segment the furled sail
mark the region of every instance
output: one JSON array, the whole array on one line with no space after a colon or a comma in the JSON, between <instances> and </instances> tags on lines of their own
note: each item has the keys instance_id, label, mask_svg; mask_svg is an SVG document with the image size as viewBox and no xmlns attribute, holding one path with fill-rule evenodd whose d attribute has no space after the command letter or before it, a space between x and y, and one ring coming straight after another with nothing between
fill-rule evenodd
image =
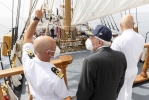
<instances>
[{"instance_id":1,"label":"furled sail","mask_svg":"<svg viewBox=\"0 0 149 100\"><path fill-rule=\"evenodd\" d=\"M149 0L76 0L74 8L72 21L71 24L74 25L86 22L99 18L109 15L117 13L123 11L133 8L138 7L142 5L148 4L149 2Z\"/></svg>"}]
</instances>

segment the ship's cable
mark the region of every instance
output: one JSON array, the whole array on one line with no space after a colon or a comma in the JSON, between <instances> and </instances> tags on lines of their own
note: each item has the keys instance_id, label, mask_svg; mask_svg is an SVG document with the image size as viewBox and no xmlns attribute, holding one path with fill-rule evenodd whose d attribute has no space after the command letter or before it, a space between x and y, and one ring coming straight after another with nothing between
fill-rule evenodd
<instances>
[{"instance_id":1,"label":"ship's cable","mask_svg":"<svg viewBox=\"0 0 149 100\"><path fill-rule=\"evenodd\" d=\"M111 17L117 29L118 32L119 30L115 21L112 15L111 16Z\"/></svg>"},{"instance_id":2,"label":"ship's cable","mask_svg":"<svg viewBox=\"0 0 149 100\"><path fill-rule=\"evenodd\" d=\"M137 12L137 7L136 10L136 18L137 26L138 28L138 23ZM139 28L138 31L139 33Z\"/></svg>"},{"instance_id":3,"label":"ship's cable","mask_svg":"<svg viewBox=\"0 0 149 100\"><path fill-rule=\"evenodd\" d=\"M29 11L29 16L30 16L35 8L38 1L39 0L34 0L34 2L32 6L30 13ZM20 38L21 39L26 28L27 24L29 20L29 17L26 22L21 35Z\"/></svg>"},{"instance_id":4,"label":"ship's cable","mask_svg":"<svg viewBox=\"0 0 149 100\"><path fill-rule=\"evenodd\" d=\"M115 29L111 20L109 16L107 16L113 29L115 30Z\"/></svg>"}]
</instances>

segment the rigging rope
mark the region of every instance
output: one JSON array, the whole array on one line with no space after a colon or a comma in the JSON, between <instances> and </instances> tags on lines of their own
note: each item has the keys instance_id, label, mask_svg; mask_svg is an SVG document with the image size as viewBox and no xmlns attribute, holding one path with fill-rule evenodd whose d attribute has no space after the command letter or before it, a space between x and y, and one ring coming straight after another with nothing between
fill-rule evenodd
<instances>
[{"instance_id":1,"label":"rigging rope","mask_svg":"<svg viewBox=\"0 0 149 100\"><path fill-rule=\"evenodd\" d=\"M22 0L18 0L18 4L17 11L16 24L18 27L19 25L19 21L20 13L21 1Z\"/></svg>"},{"instance_id":2,"label":"rigging rope","mask_svg":"<svg viewBox=\"0 0 149 100\"><path fill-rule=\"evenodd\" d=\"M118 31L119 31L119 30L116 24L112 15L111 16L116 27Z\"/></svg>"},{"instance_id":3,"label":"rigging rope","mask_svg":"<svg viewBox=\"0 0 149 100\"><path fill-rule=\"evenodd\" d=\"M122 12L120 12L121 16L122 18Z\"/></svg>"},{"instance_id":4,"label":"rigging rope","mask_svg":"<svg viewBox=\"0 0 149 100\"><path fill-rule=\"evenodd\" d=\"M138 23L137 12L137 7L136 10L136 18L137 26L138 28Z\"/></svg>"},{"instance_id":5,"label":"rigging rope","mask_svg":"<svg viewBox=\"0 0 149 100\"><path fill-rule=\"evenodd\" d=\"M109 16L108 17L110 22L113 29L115 30L115 29Z\"/></svg>"},{"instance_id":6,"label":"rigging rope","mask_svg":"<svg viewBox=\"0 0 149 100\"><path fill-rule=\"evenodd\" d=\"M102 18L100 18L101 23L103 26Z\"/></svg>"},{"instance_id":7,"label":"rigging rope","mask_svg":"<svg viewBox=\"0 0 149 100\"><path fill-rule=\"evenodd\" d=\"M50 10L50 14L49 18L50 20L51 15L52 17L52 12L54 1L55 0L52 0L52 6ZM45 37L47 34L49 29L49 25L51 21L49 20L48 23L47 28L46 26Z\"/></svg>"},{"instance_id":8,"label":"rigging rope","mask_svg":"<svg viewBox=\"0 0 149 100\"><path fill-rule=\"evenodd\" d=\"M105 25L106 27L107 25L105 21L103 16L103 21Z\"/></svg>"},{"instance_id":9,"label":"rigging rope","mask_svg":"<svg viewBox=\"0 0 149 100\"><path fill-rule=\"evenodd\" d=\"M30 16L35 8L38 1L39 0L34 0L34 2L30 12L29 11L29 15ZM21 35L20 38L21 39L25 30L26 27L29 20L29 17L28 18L26 22Z\"/></svg>"},{"instance_id":10,"label":"rigging rope","mask_svg":"<svg viewBox=\"0 0 149 100\"><path fill-rule=\"evenodd\" d=\"M14 37L14 33L13 22L13 16L14 4L14 0L12 2L12 39L11 50L13 50Z\"/></svg>"},{"instance_id":11,"label":"rigging rope","mask_svg":"<svg viewBox=\"0 0 149 100\"><path fill-rule=\"evenodd\" d=\"M23 10L22 15L23 17L24 11L25 0L24 1L23 6ZM22 24L21 25L21 30L22 28ZM22 19L21 22L22 23Z\"/></svg>"},{"instance_id":12,"label":"rigging rope","mask_svg":"<svg viewBox=\"0 0 149 100\"><path fill-rule=\"evenodd\" d=\"M14 40L14 45L16 43L18 36L18 31L19 23L20 11L21 4L21 0L18 0L17 15L16 18L16 25L14 29L15 33Z\"/></svg>"},{"instance_id":13,"label":"rigging rope","mask_svg":"<svg viewBox=\"0 0 149 100\"><path fill-rule=\"evenodd\" d=\"M110 25L105 15L105 18L107 22L110 29L111 29Z\"/></svg>"}]
</instances>

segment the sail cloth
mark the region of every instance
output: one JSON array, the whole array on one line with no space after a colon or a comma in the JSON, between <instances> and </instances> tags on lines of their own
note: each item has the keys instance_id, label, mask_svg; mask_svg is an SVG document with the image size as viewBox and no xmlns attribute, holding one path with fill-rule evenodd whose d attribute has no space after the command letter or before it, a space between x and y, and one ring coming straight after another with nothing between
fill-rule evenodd
<instances>
[{"instance_id":1,"label":"sail cloth","mask_svg":"<svg viewBox=\"0 0 149 100\"><path fill-rule=\"evenodd\" d=\"M117 13L123 11L133 8L138 7L142 5L148 4L149 2L149 0L76 0L74 9L73 14L73 16L71 24L74 25L86 22L99 18L109 15Z\"/></svg>"}]
</instances>

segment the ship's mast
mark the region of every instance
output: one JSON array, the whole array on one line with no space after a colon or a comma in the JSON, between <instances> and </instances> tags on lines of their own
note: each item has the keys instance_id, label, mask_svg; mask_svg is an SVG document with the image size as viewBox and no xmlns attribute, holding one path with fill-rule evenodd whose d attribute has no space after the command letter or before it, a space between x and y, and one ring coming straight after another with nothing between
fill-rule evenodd
<instances>
[{"instance_id":1,"label":"ship's mast","mask_svg":"<svg viewBox=\"0 0 149 100\"><path fill-rule=\"evenodd\" d=\"M65 24L65 29L66 37L64 38L68 39L68 35L70 31L71 21L71 0L65 0L65 9L64 7L65 11L65 18L64 16Z\"/></svg>"}]
</instances>

